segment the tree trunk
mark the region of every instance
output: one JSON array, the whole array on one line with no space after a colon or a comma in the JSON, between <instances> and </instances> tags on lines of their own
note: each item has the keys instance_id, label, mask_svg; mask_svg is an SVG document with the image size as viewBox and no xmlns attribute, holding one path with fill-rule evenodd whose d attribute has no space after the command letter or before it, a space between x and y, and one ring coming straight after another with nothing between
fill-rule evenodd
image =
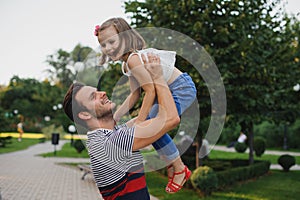
<instances>
[{"instance_id":1,"label":"tree trunk","mask_svg":"<svg viewBox=\"0 0 300 200\"><path fill-rule=\"evenodd\" d=\"M253 148L254 135L253 128L253 124L251 121L248 126L248 138L249 154L249 165L253 164L254 163L253 152L254 151Z\"/></svg>"},{"instance_id":2,"label":"tree trunk","mask_svg":"<svg viewBox=\"0 0 300 200\"><path fill-rule=\"evenodd\" d=\"M240 123L241 129L242 132L246 133L247 137L247 141L249 149L249 165L253 164L254 163L253 152L254 151L253 148L254 134L253 129L253 125L252 121L244 121Z\"/></svg>"}]
</instances>

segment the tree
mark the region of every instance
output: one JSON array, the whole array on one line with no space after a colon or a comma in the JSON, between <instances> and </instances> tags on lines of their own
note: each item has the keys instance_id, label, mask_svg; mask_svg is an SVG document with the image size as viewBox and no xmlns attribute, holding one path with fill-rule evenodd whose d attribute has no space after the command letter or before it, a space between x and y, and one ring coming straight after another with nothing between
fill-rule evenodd
<instances>
[{"instance_id":1,"label":"tree","mask_svg":"<svg viewBox=\"0 0 300 200\"><path fill-rule=\"evenodd\" d=\"M55 124L56 126L63 125L67 128L69 124L67 117L64 114L61 109L53 110L53 106L57 106L57 105L62 103L63 95L62 89L56 85L52 85L46 81L40 82L34 79L22 79L15 75L10 81L8 86L4 89L0 91L0 108L3 109L3 120L6 124L6 126L2 126L3 131L16 131L14 124L18 123L18 115L22 115L24 117L25 131L40 132L42 127L47 125L47 123L44 119L45 116L49 116L51 120L49 123Z\"/></svg>"},{"instance_id":2,"label":"tree","mask_svg":"<svg viewBox=\"0 0 300 200\"><path fill-rule=\"evenodd\" d=\"M149 26L162 27L178 31L187 35L199 42L213 58L221 73L226 88L227 106L227 122L241 125L243 132L248 133L249 143L249 162L253 164L253 125L260 122L267 117L267 114L279 109L284 110L289 107L289 101L292 97L288 93L299 76L299 66L296 62L293 44L300 38L293 25L294 21L284 14L283 10L276 10L281 1L260 0L256 1L236 0L225 1L221 0L205 0L171 1L147 0L143 2L133 1L125 2L125 9L132 17L132 25L136 27L145 27ZM190 66L185 69L194 74L200 92L197 97L203 101L209 101L209 96L201 78L197 79L197 74ZM209 116L210 106L208 102L200 104L201 110L204 106L205 114ZM283 120L289 120L288 115L284 115ZM295 116L296 110L288 109Z\"/></svg>"},{"instance_id":3,"label":"tree","mask_svg":"<svg viewBox=\"0 0 300 200\"><path fill-rule=\"evenodd\" d=\"M59 83L63 86L71 85L76 75L73 69L68 67L71 61L71 54L61 49L60 49L53 55L49 55L46 61L50 66L51 68L46 70L50 75L50 80L55 83Z\"/></svg>"},{"instance_id":4,"label":"tree","mask_svg":"<svg viewBox=\"0 0 300 200\"><path fill-rule=\"evenodd\" d=\"M50 66L50 68L46 70L49 73L51 81L59 85L63 88L68 88L73 82L76 78L78 73L78 69L75 69L75 66L76 62L82 62L87 58L89 54L92 50L90 47L83 47L79 44L77 45L76 45L72 52L68 52L62 49L59 49L55 54L51 55L49 55L46 61Z\"/></svg>"}]
</instances>

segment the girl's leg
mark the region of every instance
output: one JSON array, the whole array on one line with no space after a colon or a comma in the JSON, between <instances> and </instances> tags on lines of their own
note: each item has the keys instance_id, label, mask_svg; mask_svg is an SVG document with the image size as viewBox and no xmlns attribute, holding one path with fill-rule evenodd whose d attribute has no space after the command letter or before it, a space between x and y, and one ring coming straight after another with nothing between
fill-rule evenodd
<instances>
[{"instance_id":1,"label":"girl's leg","mask_svg":"<svg viewBox=\"0 0 300 200\"><path fill-rule=\"evenodd\" d=\"M168 165L167 170L167 174L169 179L169 183L171 181L176 183L181 184L184 179L184 175L179 175L175 177L174 176L174 172L177 173L183 170L185 166L181 159L179 152L175 144L169 134L166 133L159 139L156 142L152 143L153 146L156 150L161 159L163 159L167 164ZM156 103L152 109L150 113L151 118L154 117L153 114L156 108L158 108Z\"/></svg>"},{"instance_id":2,"label":"girl's leg","mask_svg":"<svg viewBox=\"0 0 300 200\"><path fill-rule=\"evenodd\" d=\"M160 138L160 139L153 143L154 147L160 156L164 158L168 162L166 163L171 163L171 167L168 167L168 177L171 179L166 189L168 193L169 192L175 192L179 190L184 183L188 177L187 176L187 172L190 176L190 171L186 167L182 161L178 150L171 137L167 133ZM191 78L185 73L184 73L169 86L173 96L179 116L192 104L195 99L196 95L196 91L195 86ZM151 118L155 117L158 111L158 106L156 103L151 110L149 116Z\"/></svg>"},{"instance_id":3,"label":"girl's leg","mask_svg":"<svg viewBox=\"0 0 300 200\"><path fill-rule=\"evenodd\" d=\"M169 87L172 93L173 97L178 113L179 117L194 101L196 96L196 89L194 84L191 78L187 73L184 73L176 79L173 83L169 85ZM164 135L158 140L152 144L160 156L161 156L168 162L172 161L179 157L180 155L178 150L171 137L166 133L165 135ZM151 110L149 114L148 118L153 118L157 115L158 111L158 106L157 101L156 101Z\"/></svg>"},{"instance_id":4,"label":"girl's leg","mask_svg":"<svg viewBox=\"0 0 300 200\"><path fill-rule=\"evenodd\" d=\"M176 79L173 83L169 85L169 87L172 93L178 112L179 115L181 116L183 112L185 112L187 108L189 108L191 104L195 101L196 97L196 88L194 83L191 77L186 73L184 73ZM187 181L191 174L191 172L184 164L181 159L181 157L176 158L172 163L173 171L172 173L172 168L168 167L168 176L173 178L169 182L166 188L166 191L170 193L174 193L180 190L185 182Z\"/></svg>"}]
</instances>

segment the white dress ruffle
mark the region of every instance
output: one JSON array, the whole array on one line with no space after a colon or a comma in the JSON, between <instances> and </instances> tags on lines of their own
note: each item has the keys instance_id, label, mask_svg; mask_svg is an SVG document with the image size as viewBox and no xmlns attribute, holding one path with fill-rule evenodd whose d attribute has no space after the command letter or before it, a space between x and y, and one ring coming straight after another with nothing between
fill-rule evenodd
<instances>
[{"instance_id":1,"label":"white dress ruffle","mask_svg":"<svg viewBox=\"0 0 300 200\"><path fill-rule=\"evenodd\" d=\"M144 54L147 60L147 53L152 53L159 56L163 72L163 76L166 82L167 81L170 79L173 72L175 66L176 56L176 52L174 51L159 50L154 48L148 48L139 51L135 53L131 53L127 60L129 60L132 55L137 54L140 58L142 63L143 63L141 55ZM128 66L127 62L123 62L122 65L122 70L123 74L127 76L131 76L131 72Z\"/></svg>"}]
</instances>

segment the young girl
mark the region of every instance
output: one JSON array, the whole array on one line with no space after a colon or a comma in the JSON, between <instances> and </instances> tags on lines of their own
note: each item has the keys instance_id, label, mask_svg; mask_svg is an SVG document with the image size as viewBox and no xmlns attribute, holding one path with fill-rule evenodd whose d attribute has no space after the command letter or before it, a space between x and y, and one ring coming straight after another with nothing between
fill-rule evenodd
<instances>
[{"instance_id":1,"label":"young girl","mask_svg":"<svg viewBox=\"0 0 300 200\"><path fill-rule=\"evenodd\" d=\"M138 32L131 28L129 24L122 18L111 18L106 21L100 26L96 26L94 35L97 36L102 52L100 64L110 61L123 61L122 66L122 71L124 75L128 76L131 90L130 94L114 114L114 119L117 121L131 109L140 98L140 92L137 88L141 86L145 93L141 108L137 117L136 123L156 116L158 109L155 99L155 90L150 75L144 67L141 55L151 53L158 55L160 59L164 77L172 93L179 115L180 115L194 102L196 95L196 91L195 86L191 78L187 73L183 73L174 66L175 60L176 52L170 51L160 50L152 48L145 48L145 43L142 37ZM179 152L171 137L167 133L153 144L159 155L165 159L168 164L168 173L169 181L166 187L166 192L173 193L179 191L190 176L191 172L183 163L180 157Z\"/></svg>"}]
</instances>

